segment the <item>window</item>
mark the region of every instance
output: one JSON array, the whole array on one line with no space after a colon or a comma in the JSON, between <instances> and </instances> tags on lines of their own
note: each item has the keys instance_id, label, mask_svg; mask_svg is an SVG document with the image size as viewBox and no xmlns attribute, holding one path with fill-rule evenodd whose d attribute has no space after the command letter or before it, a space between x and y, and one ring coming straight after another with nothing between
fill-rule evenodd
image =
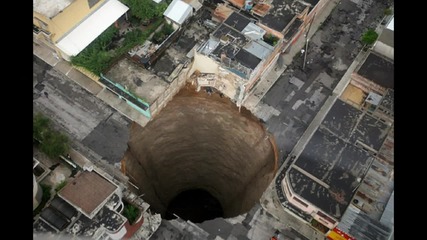
<instances>
[{"instance_id":1,"label":"window","mask_svg":"<svg viewBox=\"0 0 427 240\"><path fill-rule=\"evenodd\" d=\"M37 26L33 24L33 32L35 33L39 33L40 31L40 30Z\"/></svg>"},{"instance_id":2,"label":"window","mask_svg":"<svg viewBox=\"0 0 427 240\"><path fill-rule=\"evenodd\" d=\"M326 220L331 223L334 224L337 222L335 221L331 218L322 212L320 211L316 213L318 214L318 215Z\"/></svg>"},{"instance_id":3,"label":"window","mask_svg":"<svg viewBox=\"0 0 427 240\"><path fill-rule=\"evenodd\" d=\"M37 18L34 19L39 23L39 26L37 26L33 24L33 31L37 33L41 31L47 35L50 35L50 32L48 28L48 24L41 20Z\"/></svg>"},{"instance_id":4,"label":"window","mask_svg":"<svg viewBox=\"0 0 427 240\"><path fill-rule=\"evenodd\" d=\"M307 204L301 200L295 197L293 197L294 200L306 207L308 207L308 204Z\"/></svg>"}]
</instances>

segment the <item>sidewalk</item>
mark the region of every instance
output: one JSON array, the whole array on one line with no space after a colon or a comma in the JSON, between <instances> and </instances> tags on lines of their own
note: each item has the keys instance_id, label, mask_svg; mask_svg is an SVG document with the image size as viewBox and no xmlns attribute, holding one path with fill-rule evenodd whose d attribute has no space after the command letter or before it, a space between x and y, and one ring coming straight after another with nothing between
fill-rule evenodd
<instances>
[{"instance_id":1,"label":"sidewalk","mask_svg":"<svg viewBox=\"0 0 427 240\"><path fill-rule=\"evenodd\" d=\"M290 65L295 55L299 53L305 44L305 39L302 34L298 39L290 48L288 53L280 55L278 60L274 67L270 71L265 77L260 79L257 84L244 100L243 106L253 112L261 100L278 79L282 73L286 70L287 66ZM326 19L340 0L332 0L325 4L324 9L320 13L316 14L309 32L308 36L310 39L315 32L316 32L319 27Z\"/></svg>"}]
</instances>

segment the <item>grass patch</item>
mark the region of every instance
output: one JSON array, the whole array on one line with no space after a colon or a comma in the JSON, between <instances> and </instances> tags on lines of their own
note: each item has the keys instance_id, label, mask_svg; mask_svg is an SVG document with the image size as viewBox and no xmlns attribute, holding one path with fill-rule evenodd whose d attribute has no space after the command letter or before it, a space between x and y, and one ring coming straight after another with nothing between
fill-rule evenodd
<instances>
[{"instance_id":1,"label":"grass patch","mask_svg":"<svg viewBox=\"0 0 427 240\"><path fill-rule=\"evenodd\" d=\"M135 29L125 34L123 42L121 46L114 49L108 50L108 47L111 43L114 37L118 35L118 30L112 25L88 46L76 56L70 58L73 65L82 67L86 69L97 76L98 76L106 70L117 60L124 54L137 45L142 44L163 22L164 18L159 18L149 25L144 32L139 29Z\"/></svg>"},{"instance_id":2,"label":"grass patch","mask_svg":"<svg viewBox=\"0 0 427 240\"><path fill-rule=\"evenodd\" d=\"M65 155L69 149L69 140L67 136L55 130L51 127L50 120L46 117L41 114L42 113L38 113L33 116L33 139L37 140L39 149L49 157L52 158L57 158L61 155Z\"/></svg>"}]
</instances>

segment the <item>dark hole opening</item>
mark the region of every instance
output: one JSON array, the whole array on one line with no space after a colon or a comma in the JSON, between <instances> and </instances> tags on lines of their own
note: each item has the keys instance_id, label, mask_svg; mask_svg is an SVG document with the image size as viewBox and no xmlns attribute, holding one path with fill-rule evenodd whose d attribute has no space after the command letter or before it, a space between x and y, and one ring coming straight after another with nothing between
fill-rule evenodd
<instances>
[{"instance_id":1,"label":"dark hole opening","mask_svg":"<svg viewBox=\"0 0 427 240\"><path fill-rule=\"evenodd\" d=\"M164 218L168 220L175 219L176 217L175 215L185 220L189 220L194 223L200 223L204 221L209 220L220 217L223 217L223 210L221 205L219 201L215 198L208 192L204 190L200 189L194 189L182 192L172 199L165 214Z\"/></svg>"}]
</instances>

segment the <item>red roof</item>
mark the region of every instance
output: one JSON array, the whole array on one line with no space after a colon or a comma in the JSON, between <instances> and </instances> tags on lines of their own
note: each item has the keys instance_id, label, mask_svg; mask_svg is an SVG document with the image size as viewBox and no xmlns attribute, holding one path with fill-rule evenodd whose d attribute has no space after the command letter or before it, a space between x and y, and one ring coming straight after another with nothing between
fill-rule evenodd
<instances>
[{"instance_id":1,"label":"red roof","mask_svg":"<svg viewBox=\"0 0 427 240\"><path fill-rule=\"evenodd\" d=\"M327 239L332 240L356 240L356 238L352 237L346 233L342 231L337 228L335 228L327 235Z\"/></svg>"}]
</instances>

